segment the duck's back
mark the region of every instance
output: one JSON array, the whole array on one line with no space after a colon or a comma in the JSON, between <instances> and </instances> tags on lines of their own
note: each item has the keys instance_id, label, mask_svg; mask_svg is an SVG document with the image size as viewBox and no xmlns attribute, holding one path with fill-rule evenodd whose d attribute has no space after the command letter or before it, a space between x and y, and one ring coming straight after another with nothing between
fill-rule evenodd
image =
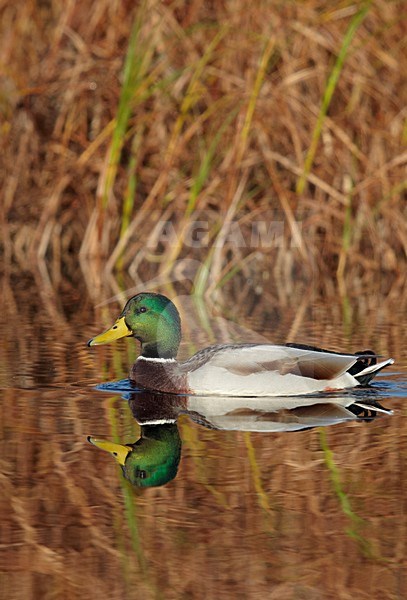
<instances>
[{"instance_id":1,"label":"duck's back","mask_svg":"<svg viewBox=\"0 0 407 600\"><path fill-rule=\"evenodd\" d=\"M347 371L357 360L356 356L331 352L315 349L267 344L238 344L213 346L199 352L181 365L182 370L187 373L188 386L192 393L249 396L298 395L331 389L341 389L355 386L358 382Z\"/></svg>"}]
</instances>

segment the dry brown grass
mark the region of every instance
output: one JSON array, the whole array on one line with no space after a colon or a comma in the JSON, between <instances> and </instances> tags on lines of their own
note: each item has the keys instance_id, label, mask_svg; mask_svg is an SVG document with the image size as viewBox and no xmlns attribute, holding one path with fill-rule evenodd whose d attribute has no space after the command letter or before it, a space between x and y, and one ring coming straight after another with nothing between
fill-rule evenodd
<instances>
[{"instance_id":1,"label":"dry brown grass","mask_svg":"<svg viewBox=\"0 0 407 600\"><path fill-rule=\"evenodd\" d=\"M407 237L405 191L405 94L403 2L374 1L351 41L323 127L320 142L302 194L296 192L328 79L358 5L350 3L257 3L250 7L230 2L148 3L148 11L129 2L98 2L2 3L2 159L4 171L1 208L2 252L8 270L46 265L51 283L57 286L62 272L74 277L79 263L93 286L124 269L135 281L174 270L186 256L207 264L207 273L194 274L198 292L213 292L217 285L240 279L233 271L240 262L240 274L263 284L265 270L277 282L317 277L324 294L336 289L375 287L399 296L405 288ZM269 247L249 244L254 221L279 222L280 232ZM193 221L205 221L209 233L204 243L191 249L187 229ZM122 73L132 24L137 21L134 58L128 79ZM160 237L159 221L172 221L177 241ZM239 246L231 233L237 222L245 241ZM127 96L119 97L127 82Z\"/></svg>"}]
</instances>

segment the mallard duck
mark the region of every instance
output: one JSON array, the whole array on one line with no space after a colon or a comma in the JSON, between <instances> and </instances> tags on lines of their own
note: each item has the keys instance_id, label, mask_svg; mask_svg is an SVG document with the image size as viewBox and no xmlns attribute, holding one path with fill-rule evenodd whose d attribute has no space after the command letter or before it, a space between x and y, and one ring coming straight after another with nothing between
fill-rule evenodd
<instances>
[{"instance_id":1,"label":"mallard duck","mask_svg":"<svg viewBox=\"0 0 407 600\"><path fill-rule=\"evenodd\" d=\"M131 369L129 376L137 385L145 389L168 393L203 395L248 396L291 396L349 388L367 384L380 370L394 362L391 358L378 362L375 354L369 350L354 354L338 353L300 344L275 345L266 343L220 344L203 349L184 362L177 362L176 357L181 339L181 323L179 313L172 301L163 295L154 293L139 293L128 300L122 312L112 327L105 332L89 340L88 346L100 345L128 336L134 336L141 344L141 353Z\"/></svg>"},{"instance_id":2,"label":"mallard duck","mask_svg":"<svg viewBox=\"0 0 407 600\"><path fill-rule=\"evenodd\" d=\"M176 423L166 423L155 425L146 425L141 427L141 438L134 443L120 444L103 439L88 436L88 441L97 447L110 453L116 460L121 467L125 478L129 480L132 485L139 487L150 487L164 485L176 476L181 454L181 441Z\"/></svg>"}]
</instances>

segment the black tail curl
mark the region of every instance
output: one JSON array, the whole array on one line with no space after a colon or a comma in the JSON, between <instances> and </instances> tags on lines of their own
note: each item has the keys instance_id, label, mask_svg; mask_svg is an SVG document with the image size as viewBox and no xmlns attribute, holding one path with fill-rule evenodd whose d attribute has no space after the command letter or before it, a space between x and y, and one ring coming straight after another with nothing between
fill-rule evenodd
<instances>
[{"instance_id":1,"label":"black tail curl","mask_svg":"<svg viewBox=\"0 0 407 600\"><path fill-rule=\"evenodd\" d=\"M377 357L374 351L368 350L353 353L359 357L357 361L347 372L354 376L356 375L367 367L372 365L377 364Z\"/></svg>"}]
</instances>

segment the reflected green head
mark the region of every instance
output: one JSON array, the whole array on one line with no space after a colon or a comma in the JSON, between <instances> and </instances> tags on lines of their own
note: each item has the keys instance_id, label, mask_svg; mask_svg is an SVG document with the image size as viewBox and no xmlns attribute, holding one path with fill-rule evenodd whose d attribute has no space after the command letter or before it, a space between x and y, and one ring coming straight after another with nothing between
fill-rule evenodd
<instances>
[{"instance_id":1,"label":"reflected green head","mask_svg":"<svg viewBox=\"0 0 407 600\"><path fill-rule=\"evenodd\" d=\"M134 450L128 454L124 466L122 467L125 477L134 485L138 487L151 487L164 485L170 481L176 476L180 459L181 449L181 442L176 425L162 425L158 426L142 426L143 437L133 446Z\"/></svg>"},{"instance_id":2,"label":"reflected green head","mask_svg":"<svg viewBox=\"0 0 407 600\"><path fill-rule=\"evenodd\" d=\"M124 475L134 486L142 488L147 487L161 486L172 480L176 476L181 454L181 441L176 423L169 424L141 426L141 437L137 442L130 444L121 444L98 438L88 437L88 441L98 448L106 451L113 456L121 467Z\"/></svg>"}]
</instances>

